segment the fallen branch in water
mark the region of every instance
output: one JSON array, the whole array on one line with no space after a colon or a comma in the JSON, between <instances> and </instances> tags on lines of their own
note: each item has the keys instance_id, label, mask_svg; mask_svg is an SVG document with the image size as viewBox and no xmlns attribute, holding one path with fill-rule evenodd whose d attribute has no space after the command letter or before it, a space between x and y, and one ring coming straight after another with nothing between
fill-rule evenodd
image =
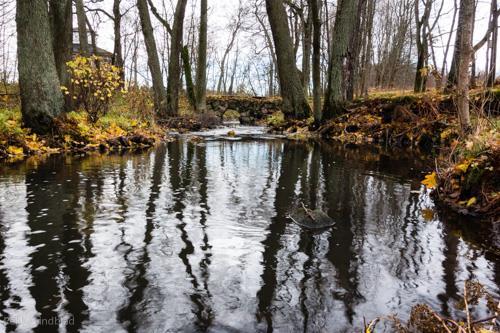
<instances>
[{"instance_id":1,"label":"fallen branch in water","mask_svg":"<svg viewBox=\"0 0 500 333\"><path fill-rule=\"evenodd\" d=\"M312 211L305 206L303 202L301 202L302 207L304 210L307 216L314 222L316 222L316 220L312 214Z\"/></svg>"}]
</instances>

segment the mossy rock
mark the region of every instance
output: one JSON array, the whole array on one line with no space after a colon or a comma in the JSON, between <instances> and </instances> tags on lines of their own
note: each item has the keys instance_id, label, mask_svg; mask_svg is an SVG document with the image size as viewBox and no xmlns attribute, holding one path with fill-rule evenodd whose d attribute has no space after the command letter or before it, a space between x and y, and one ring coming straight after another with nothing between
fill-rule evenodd
<instances>
[{"instance_id":1,"label":"mossy rock","mask_svg":"<svg viewBox=\"0 0 500 333\"><path fill-rule=\"evenodd\" d=\"M316 230L330 228L335 226L335 221L327 215L327 214L320 210L311 210L301 207L291 212L288 217L293 222L303 228L312 230Z\"/></svg>"}]
</instances>

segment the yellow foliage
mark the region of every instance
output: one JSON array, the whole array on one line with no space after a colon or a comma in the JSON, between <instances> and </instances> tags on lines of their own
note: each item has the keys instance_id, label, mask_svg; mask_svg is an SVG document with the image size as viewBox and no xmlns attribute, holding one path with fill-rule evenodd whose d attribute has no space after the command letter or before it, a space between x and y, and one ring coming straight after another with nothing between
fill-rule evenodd
<instances>
[{"instance_id":1,"label":"yellow foliage","mask_svg":"<svg viewBox=\"0 0 500 333\"><path fill-rule=\"evenodd\" d=\"M467 160L462 163L455 166L455 168L457 171L461 171L462 173L466 173L469 167L471 162L470 160Z\"/></svg>"},{"instance_id":2,"label":"yellow foliage","mask_svg":"<svg viewBox=\"0 0 500 333\"><path fill-rule=\"evenodd\" d=\"M15 156L19 156L24 155L23 149L22 147L10 146L7 149L7 153L10 155Z\"/></svg>"},{"instance_id":3,"label":"yellow foliage","mask_svg":"<svg viewBox=\"0 0 500 333\"><path fill-rule=\"evenodd\" d=\"M100 57L96 56L86 57L78 56L67 63L71 77L72 87L71 91L73 100L76 100L78 105L83 107L89 116L89 120L94 123L98 120L98 118L107 112L111 100L115 94L120 91L120 88L123 83L121 79L121 69L105 61ZM64 86L60 88L66 93L69 93L68 89Z\"/></svg>"},{"instance_id":4,"label":"yellow foliage","mask_svg":"<svg viewBox=\"0 0 500 333\"><path fill-rule=\"evenodd\" d=\"M433 189L437 187L438 181L437 176L435 172L432 173L427 175L426 174L425 178L422 182L422 184L426 186L429 189Z\"/></svg>"},{"instance_id":5,"label":"yellow foliage","mask_svg":"<svg viewBox=\"0 0 500 333\"><path fill-rule=\"evenodd\" d=\"M472 206L477 203L477 198L475 197L470 198L467 202L466 205L468 207Z\"/></svg>"}]
</instances>

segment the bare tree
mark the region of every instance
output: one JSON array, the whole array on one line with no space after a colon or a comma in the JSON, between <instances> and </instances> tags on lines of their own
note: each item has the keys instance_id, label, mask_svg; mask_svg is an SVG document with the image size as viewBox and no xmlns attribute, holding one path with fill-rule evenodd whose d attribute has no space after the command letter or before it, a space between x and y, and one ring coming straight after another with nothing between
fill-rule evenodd
<instances>
[{"instance_id":1,"label":"bare tree","mask_svg":"<svg viewBox=\"0 0 500 333\"><path fill-rule=\"evenodd\" d=\"M465 135L471 131L471 127L469 107L469 85L470 81L469 66L471 62L473 52L472 43L472 33L474 21L474 0L460 0L459 22L460 22L457 33L456 50L457 60L457 84L456 95L458 114L462 131Z\"/></svg>"},{"instance_id":2,"label":"bare tree","mask_svg":"<svg viewBox=\"0 0 500 333\"><path fill-rule=\"evenodd\" d=\"M342 82L343 64L347 56L348 44L356 22L356 16L359 0L343 0L339 3L332 38L332 47L328 73L328 87L325 96L325 101L323 111L323 115L324 119L329 119L340 113L343 108L343 103L344 99Z\"/></svg>"},{"instance_id":3,"label":"bare tree","mask_svg":"<svg viewBox=\"0 0 500 333\"><path fill-rule=\"evenodd\" d=\"M266 0L266 6L274 42L278 68L278 74L280 82L281 95L283 99L283 104L284 112L290 116L299 119L308 117L311 112L310 107L305 97L301 79L296 65L292 40L288 26L286 13L282 2L274 0Z\"/></svg>"},{"instance_id":4,"label":"bare tree","mask_svg":"<svg viewBox=\"0 0 500 333\"><path fill-rule=\"evenodd\" d=\"M492 32L491 39L490 48L489 63L486 83L488 87L493 87L495 82L496 74L496 69L498 42L498 15L495 15L495 11L498 7L497 0L492 0L491 7L492 8L491 13L491 18L492 26L494 27Z\"/></svg>"},{"instance_id":5,"label":"bare tree","mask_svg":"<svg viewBox=\"0 0 500 333\"><path fill-rule=\"evenodd\" d=\"M429 21L432 7L435 0L423 0L424 8L422 16L420 16L420 0L416 0L415 3L416 36L416 41L418 56L415 79L414 92L424 92L426 88L428 73L429 41Z\"/></svg>"},{"instance_id":6,"label":"bare tree","mask_svg":"<svg viewBox=\"0 0 500 333\"><path fill-rule=\"evenodd\" d=\"M196 110L200 112L206 112L206 96L207 74L207 51L208 17L208 7L207 0L201 0L200 7L200 27L199 31L198 52L197 72L196 77Z\"/></svg>"},{"instance_id":7,"label":"bare tree","mask_svg":"<svg viewBox=\"0 0 500 333\"><path fill-rule=\"evenodd\" d=\"M313 47L312 64L313 92L313 111L315 122L317 125L322 122L321 105L321 26L322 26L320 17L321 7L321 0L308 0L311 11L311 17L313 34L312 49Z\"/></svg>"},{"instance_id":8,"label":"bare tree","mask_svg":"<svg viewBox=\"0 0 500 333\"><path fill-rule=\"evenodd\" d=\"M170 56L168 68L167 89L167 113L171 116L178 116L179 106L180 76L181 75L180 62L182 47L183 31L185 12L187 0L178 0L176 8L172 27Z\"/></svg>"},{"instance_id":9,"label":"bare tree","mask_svg":"<svg viewBox=\"0 0 500 333\"><path fill-rule=\"evenodd\" d=\"M83 0L75 0L75 4L77 16L77 21L79 40L80 51L82 55L86 56L90 55L90 51L88 42L87 21Z\"/></svg>"},{"instance_id":10,"label":"bare tree","mask_svg":"<svg viewBox=\"0 0 500 333\"><path fill-rule=\"evenodd\" d=\"M229 54L234 46L237 36L243 24L243 17L245 14L245 10L242 1L240 1L236 17L230 25L231 27L231 36L222 57L220 64L220 73L217 85L217 93L221 93L224 80L226 73L226 64Z\"/></svg>"},{"instance_id":11,"label":"bare tree","mask_svg":"<svg viewBox=\"0 0 500 333\"><path fill-rule=\"evenodd\" d=\"M149 13L148 4L146 0L137 0L137 6L138 10L148 58L148 64L152 79L153 85L155 109L159 118L164 119L168 116L167 105L167 96L163 82L155 38L154 37L153 30Z\"/></svg>"}]
</instances>

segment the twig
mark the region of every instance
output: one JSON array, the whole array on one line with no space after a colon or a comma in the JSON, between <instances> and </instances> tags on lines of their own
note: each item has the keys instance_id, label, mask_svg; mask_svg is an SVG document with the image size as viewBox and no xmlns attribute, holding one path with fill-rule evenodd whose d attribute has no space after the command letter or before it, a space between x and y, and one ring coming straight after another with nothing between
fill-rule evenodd
<instances>
[{"instance_id":1,"label":"twig","mask_svg":"<svg viewBox=\"0 0 500 333\"><path fill-rule=\"evenodd\" d=\"M472 333L471 325L471 321L469 308L467 298L467 282L465 282L464 287L464 301L466 314L467 318L468 332L471 333Z\"/></svg>"},{"instance_id":2,"label":"twig","mask_svg":"<svg viewBox=\"0 0 500 333\"><path fill-rule=\"evenodd\" d=\"M435 318L439 320L442 325L445 329L447 333L452 333L450 329L448 327L444 320L438 315L434 312L432 312Z\"/></svg>"},{"instance_id":3,"label":"twig","mask_svg":"<svg viewBox=\"0 0 500 333\"><path fill-rule=\"evenodd\" d=\"M311 211L311 210L306 207L302 201L301 204L306 214L313 222L316 222L316 219L312 216Z\"/></svg>"},{"instance_id":4,"label":"twig","mask_svg":"<svg viewBox=\"0 0 500 333\"><path fill-rule=\"evenodd\" d=\"M484 322L495 319L499 316L495 315L491 315L493 316L490 316L486 318L481 319L473 321L472 324L475 325L473 324L478 324Z\"/></svg>"}]
</instances>

